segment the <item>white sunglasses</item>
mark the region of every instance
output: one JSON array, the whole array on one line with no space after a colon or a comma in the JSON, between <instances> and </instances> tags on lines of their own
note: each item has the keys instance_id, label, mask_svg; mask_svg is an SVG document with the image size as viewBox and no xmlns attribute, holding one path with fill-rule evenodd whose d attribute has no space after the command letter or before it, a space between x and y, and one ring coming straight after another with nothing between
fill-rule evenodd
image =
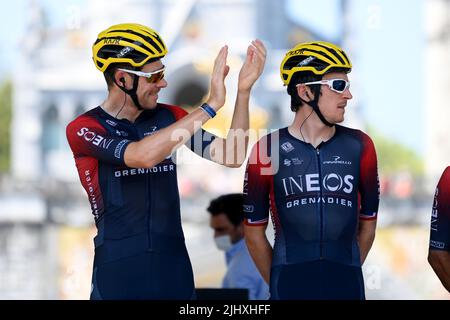
<instances>
[{"instance_id":1,"label":"white sunglasses","mask_svg":"<svg viewBox=\"0 0 450 320\"><path fill-rule=\"evenodd\" d=\"M321 84L326 85L333 91L338 93L342 93L350 87L350 82L343 79L330 79L328 80L324 80L316 81L312 82L300 83L296 85L297 87L302 84L306 85Z\"/></svg>"}]
</instances>

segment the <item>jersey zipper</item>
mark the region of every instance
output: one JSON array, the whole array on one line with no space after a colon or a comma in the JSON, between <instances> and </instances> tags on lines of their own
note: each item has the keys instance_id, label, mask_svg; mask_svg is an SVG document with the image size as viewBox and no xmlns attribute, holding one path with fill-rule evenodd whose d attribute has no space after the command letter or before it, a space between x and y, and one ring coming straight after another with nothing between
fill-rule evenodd
<instances>
[{"instance_id":1,"label":"jersey zipper","mask_svg":"<svg viewBox=\"0 0 450 320\"><path fill-rule=\"evenodd\" d=\"M149 173L146 180L147 186L147 192L148 196L147 200L148 216L148 247L147 251L153 251L152 231L153 221L153 208L152 203L153 203L152 199L152 195L150 186L152 185L152 175L153 174Z\"/></svg>"},{"instance_id":2,"label":"jersey zipper","mask_svg":"<svg viewBox=\"0 0 450 320\"><path fill-rule=\"evenodd\" d=\"M152 181L152 174L148 173L145 180L146 186L146 196L147 194L146 201L147 215L148 219L147 224L148 229L147 234L148 242L147 251L153 251L152 227L153 222L152 219L153 215L152 196L151 189ZM133 127L135 130L136 136L140 139L144 139L144 136L140 134L138 129L136 125L134 124L133 123Z\"/></svg>"},{"instance_id":3,"label":"jersey zipper","mask_svg":"<svg viewBox=\"0 0 450 320\"><path fill-rule=\"evenodd\" d=\"M321 200L322 200L323 196L322 191L322 185L321 180L322 182L321 176L322 176L321 172L320 149L316 147L316 155L318 168L319 190L319 213L320 233L320 260L324 259L323 258L323 231L324 227L323 222L323 205L324 205Z\"/></svg>"}]
</instances>

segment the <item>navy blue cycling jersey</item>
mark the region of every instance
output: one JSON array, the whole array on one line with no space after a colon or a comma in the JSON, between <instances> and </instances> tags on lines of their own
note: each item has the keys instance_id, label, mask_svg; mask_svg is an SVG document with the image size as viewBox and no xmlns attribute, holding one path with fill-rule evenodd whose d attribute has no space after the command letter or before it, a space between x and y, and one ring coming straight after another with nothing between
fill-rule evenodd
<instances>
[{"instance_id":1,"label":"navy blue cycling jersey","mask_svg":"<svg viewBox=\"0 0 450 320\"><path fill-rule=\"evenodd\" d=\"M379 190L376 155L373 143L367 135L360 131L336 125L336 131L333 137L316 148L292 136L286 127L262 138L254 147L247 165L244 184L244 209L246 216L246 225L267 225L270 210L275 232L275 239L272 262L272 268L277 266L309 262L317 260L328 260L350 266L361 267L360 254L357 238L359 219L372 220L377 218L379 199Z\"/></svg>"},{"instance_id":2,"label":"navy blue cycling jersey","mask_svg":"<svg viewBox=\"0 0 450 320\"><path fill-rule=\"evenodd\" d=\"M430 239L430 249L433 249L450 251L450 166L445 169L442 175L436 189L432 211Z\"/></svg>"},{"instance_id":3,"label":"navy blue cycling jersey","mask_svg":"<svg viewBox=\"0 0 450 320\"><path fill-rule=\"evenodd\" d=\"M109 298L190 299L194 290L192 270L185 245L180 216L180 207L176 171L176 165L170 156L152 168L128 168L124 162L124 153L129 144L172 124L187 114L182 108L159 103L155 109L143 111L133 123L125 119L116 119L99 107L93 109L78 117L67 126L67 138L73 153L81 182L88 196L98 232L94 240L95 246L93 285L101 288L93 288L93 292L97 292L97 297ZM208 147L215 137L200 129L191 141L202 142L197 145L191 142L191 149L200 155L209 155ZM134 283L132 287L125 290L120 280L120 272L134 275L152 272L152 279L130 281L121 279L123 283ZM120 283L116 289L120 291L115 294L108 283ZM186 278L175 282L175 287L169 285L182 276ZM120 268L110 264L115 262L120 263ZM141 256L140 260L130 259L134 256ZM124 265L124 261L130 261L127 269ZM180 273L180 269L187 270L187 274ZM180 257L175 262L174 257Z\"/></svg>"}]
</instances>

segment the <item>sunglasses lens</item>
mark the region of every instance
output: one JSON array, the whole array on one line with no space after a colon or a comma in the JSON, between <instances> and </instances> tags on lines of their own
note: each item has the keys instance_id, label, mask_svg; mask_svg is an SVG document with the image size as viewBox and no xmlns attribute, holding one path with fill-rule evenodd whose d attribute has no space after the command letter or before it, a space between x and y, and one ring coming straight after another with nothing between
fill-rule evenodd
<instances>
[{"instance_id":1,"label":"sunglasses lens","mask_svg":"<svg viewBox=\"0 0 450 320\"><path fill-rule=\"evenodd\" d=\"M164 77L164 71L160 71L160 72L154 74L149 78L147 78L147 81L150 83L156 83L163 79Z\"/></svg>"},{"instance_id":2,"label":"sunglasses lens","mask_svg":"<svg viewBox=\"0 0 450 320\"><path fill-rule=\"evenodd\" d=\"M332 84L333 89L339 92L343 92L346 88L347 83L346 82L345 80L334 80Z\"/></svg>"}]
</instances>

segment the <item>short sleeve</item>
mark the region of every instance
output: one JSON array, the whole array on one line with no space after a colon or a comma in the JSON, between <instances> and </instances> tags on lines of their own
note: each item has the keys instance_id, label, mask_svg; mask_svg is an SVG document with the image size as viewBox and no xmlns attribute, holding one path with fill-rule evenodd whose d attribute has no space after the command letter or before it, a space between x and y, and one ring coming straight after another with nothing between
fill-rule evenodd
<instances>
[{"instance_id":1,"label":"short sleeve","mask_svg":"<svg viewBox=\"0 0 450 320\"><path fill-rule=\"evenodd\" d=\"M374 145L370 137L367 135L361 132L362 144L360 168L359 194L361 203L359 217L364 220L376 220L379 204L379 195L380 197L377 163L377 157Z\"/></svg>"},{"instance_id":2,"label":"short sleeve","mask_svg":"<svg viewBox=\"0 0 450 320\"><path fill-rule=\"evenodd\" d=\"M430 234L430 248L434 249L450 251L450 167L447 167L440 179L436 189L432 208Z\"/></svg>"},{"instance_id":3,"label":"short sleeve","mask_svg":"<svg viewBox=\"0 0 450 320\"><path fill-rule=\"evenodd\" d=\"M270 206L270 193L273 187L273 179L267 135L259 141L253 148L248 160L245 173L243 190L244 196L244 205L243 209L245 216L245 223L248 225L264 225L268 223L269 210Z\"/></svg>"},{"instance_id":4,"label":"short sleeve","mask_svg":"<svg viewBox=\"0 0 450 320\"><path fill-rule=\"evenodd\" d=\"M95 118L83 115L70 123L66 128L66 134L69 145L73 153L75 158L86 157L91 157L109 163L117 165L124 165L124 154L126 148L131 141L111 135L107 131Z\"/></svg>"}]
</instances>

